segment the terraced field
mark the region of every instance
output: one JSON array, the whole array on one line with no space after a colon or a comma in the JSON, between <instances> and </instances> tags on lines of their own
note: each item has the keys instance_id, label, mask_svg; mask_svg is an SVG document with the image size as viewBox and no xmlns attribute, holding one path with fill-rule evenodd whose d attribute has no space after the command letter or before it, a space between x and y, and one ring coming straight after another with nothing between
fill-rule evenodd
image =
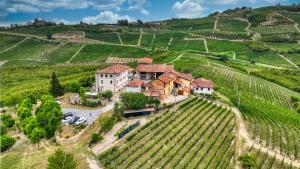
<instances>
[{"instance_id":1,"label":"terraced field","mask_svg":"<svg viewBox=\"0 0 300 169\"><path fill-rule=\"evenodd\" d=\"M246 31L244 30L248 25L248 23L228 17L219 17L218 23L217 25L217 29L218 29L222 32L238 33L242 33L246 34Z\"/></svg>"},{"instance_id":2,"label":"terraced field","mask_svg":"<svg viewBox=\"0 0 300 169\"><path fill-rule=\"evenodd\" d=\"M269 26L255 27L251 27L251 29L252 31L257 32L261 34L266 34L283 33L293 33L298 32L294 26L295 25L284 25L280 26Z\"/></svg>"},{"instance_id":3,"label":"terraced field","mask_svg":"<svg viewBox=\"0 0 300 169\"><path fill-rule=\"evenodd\" d=\"M210 52L224 52L228 51L243 52L248 52L249 50L247 46L242 42L235 42L223 40L207 40L207 42L208 48Z\"/></svg>"},{"instance_id":4,"label":"terraced field","mask_svg":"<svg viewBox=\"0 0 300 169\"><path fill-rule=\"evenodd\" d=\"M103 165L107 168L168 168L233 168L233 156L235 152L234 147L235 137L233 133L235 126L235 121L233 113L231 111L201 99L194 97L189 100L181 104L176 112L172 111L168 111L157 117L135 132L127 137L124 142L117 145L99 156L98 158Z\"/></svg>"}]
</instances>

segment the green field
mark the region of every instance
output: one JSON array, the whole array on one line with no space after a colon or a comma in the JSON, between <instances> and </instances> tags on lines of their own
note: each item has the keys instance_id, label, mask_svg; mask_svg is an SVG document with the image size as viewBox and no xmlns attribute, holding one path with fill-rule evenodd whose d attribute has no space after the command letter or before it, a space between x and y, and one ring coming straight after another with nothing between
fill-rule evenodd
<instances>
[{"instance_id":1,"label":"green field","mask_svg":"<svg viewBox=\"0 0 300 169\"><path fill-rule=\"evenodd\" d=\"M283 55L294 63L298 65L300 65L300 54L285 54Z\"/></svg>"},{"instance_id":2,"label":"green field","mask_svg":"<svg viewBox=\"0 0 300 169\"><path fill-rule=\"evenodd\" d=\"M127 33L129 34L120 34L120 36L122 40L123 44L132 45L137 45L140 35L141 34L133 34L129 33L131 34Z\"/></svg>"},{"instance_id":3,"label":"green field","mask_svg":"<svg viewBox=\"0 0 300 169\"><path fill-rule=\"evenodd\" d=\"M186 50L192 50L196 51L205 52L206 50L204 45L204 41L202 40L192 40L188 41L188 43L185 49Z\"/></svg>"},{"instance_id":4,"label":"green field","mask_svg":"<svg viewBox=\"0 0 300 169\"><path fill-rule=\"evenodd\" d=\"M225 52L229 51L242 52L248 52L249 50L247 46L242 42L236 42L221 40L207 40L207 42L208 48L210 52Z\"/></svg>"},{"instance_id":5,"label":"green field","mask_svg":"<svg viewBox=\"0 0 300 169\"><path fill-rule=\"evenodd\" d=\"M86 38L94 39L106 42L120 44L120 42L116 33L108 32L87 32L85 36L86 36Z\"/></svg>"},{"instance_id":6,"label":"green field","mask_svg":"<svg viewBox=\"0 0 300 169\"><path fill-rule=\"evenodd\" d=\"M270 65L282 67L293 68L293 65L292 65L288 62L279 56L275 53L271 52L249 52L245 53L237 53L235 58L249 61L253 61L253 60L257 63L261 63Z\"/></svg>"},{"instance_id":7,"label":"green field","mask_svg":"<svg viewBox=\"0 0 300 169\"><path fill-rule=\"evenodd\" d=\"M99 156L100 163L107 168L168 168L233 168L233 163L230 162L234 153L234 147L232 143L235 139L233 132L235 125L235 121L233 113L226 109L197 98L192 98L180 105L176 112L168 111L162 115L155 118L137 131L125 138L124 142L117 145Z\"/></svg>"},{"instance_id":8,"label":"green field","mask_svg":"<svg viewBox=\"0 0 300 169\"><path fill-rule=\"evenodd\" d=\"M8 35L0 34L0 53L3 50L8 48L16 44L24 39L24 37L16 36L12 36Z\"/></svg>"},{"instance_id":9,"label":"green field","mask_svg":"<svg viewBox=\"0 0 300 169\"><path fill-rule=\"evenodd\" d=\"M0 60L26 60L41 61L45 61L44 57L51 52L56 49L57 45L58 44L43 42L43 41L28 39L23 42L16 47L10 50L5 52L0 55Z\"/></svg>"},{"instance_id":10,"label":"green field","mask_svg":"<svg viewBox=\"0 0 300 169\"><path fill-rule=\"evenodd\" d=\"M222 32L239 33L245 33L246 35L246 31L244 30L248 25L247 23L242 21L236 20L235 20L232 18L223 17L219 17L218 23L217 25L217 29L218 29Z\"/></svg>"},{"instance_id":11,"label":"green field","mask_svg":"<svg viewBox=\"0 0 300 169\"><path fill-rule=\"evenodd\" d=\"M210 31L212 32L214 27L214 23L216 18L210 17L206 17L208 18L189 19L177 19L167 20L166 23L166 28L171 30L190 31Z\"/></svg>"},{"instance_id":12,"label":"green field","mask_svg":"<svg viewBox=\"0 0 300 169\"><path fill-rule=\"evenodd\" d=\"M284 25L280 26L273 26L257 27L251 27L251 30L255 32L257 32L261 34L271 34L278 33L276 34L281 33L293 33L297 32L296 28L292 25Z\"/></svg>"},{"instance_id":13,"label":"green field","mask_svg":"<svg viewBox=\"0 0 300 169\"><path fill-rule=\"evenodd\" d=\"M68 61L80 48L83 45L75 44L66 44L62 45L57 49L51 53L45 56L44 59L48 60L46 61L52 64L60 63L64 63Z\"/></svg>"}]
</instances>

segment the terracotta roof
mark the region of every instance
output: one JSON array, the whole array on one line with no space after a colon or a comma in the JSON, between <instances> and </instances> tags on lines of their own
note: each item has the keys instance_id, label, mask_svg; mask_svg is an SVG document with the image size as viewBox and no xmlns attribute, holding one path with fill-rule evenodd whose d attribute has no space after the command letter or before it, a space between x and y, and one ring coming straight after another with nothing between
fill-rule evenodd
<instances>
[{"instance_id":1,"label":"terracotta roof","mask_svg":"<svg viewBox=\"0 0 300 169\"><path fill-rule=\"evenodd\" d=\"M130 87L141 87L142 86L144 82L142 80L138 79L135 79L131 81L125 86Z\"/></svg>"},{"instance_id":2,"label":"terracotta roof","mask_svg":"<svg viewBox=\"0 0 300 169\"><path fill-rule=\"evenodd\" d=\"M192 78L192 74L189 73L189 74L178 72L176 72L176 75L187 80L192 81L193 77Z\"/></svg>"},{"instance_id":3,"label":"terracotta roof","mask_svg":"<svg viewBox=\"0 0 300 169\"><path fill-rule=\"evenodd\" d=\"M210 80L209 80L202 78L197 78L199 79L195 79L193 82L193 86L196 87L211 88L215 87L214 86L213 82Z\"/></svg>"},{"instance_id":4,"label":"terracotta roof","mask_svg":"<svg viewBox=\"0 0 300 169\"><path fill-rule=\"evenodd\" d=\"M179 80L175 80L174 82L178 84L181 84L184 83Z\"/></svg>"},{"instance_id":5,"label":"terracotta roof","mask_svg":"<svg viewBox=\"0 0 300 169\"><path fill-rule=\"evenodd\" d=\"M166 84L166 83L170 83L168 82L172 81L172 79L166 75L161 75L161 77L160 75L158 79Z\"/></svg>"},{"instance_id":6,"label":"terracotta roof","mask_svg":"<svg viewBox=\"0 0 300 169\"><path fill-rule=\"evenodd\" d=\"M168 77L172 79L172 80L176 80L177 76L175 72L167 72L163 74L163 75Z\"/></svg>"},{"instance_id":7,"label":"terracotta roof","mask_svg":"<svg viewBox=\"0 0 300 169\"><path fill-rule=\"evenodd\" d=\"M153 59L152 58L144 57L145 58L140 58L138 59L138 63L153 63Z\"/></svg>"},{"instance_id":8,"label":"terracotta roof","mask_svg":"<svg viewBox=\"0 0 300 169\"><path fill-rule=\"evenodd\" d=\"M145 82L141 85L144 87L151 87L152 86L151 82L147 82L146 84Z\"/></svg>"},{"instance_id":9,"label":"terracotta roof","mask_svg":"<svg viewBox=\"0 0 300 169\"><path fill-rule=\"evenodd\" d=\"M121 65L117 64L116 65L112 65L112 66L99 70L97 70L97 73L100 74L117 74L123 72L127 70L129 71L131 68L125 65Z\"/></svg>"},{"instance_id":10,"label":"terracotta roof","mask_svg":"<svg viewBox=\"0 0 300 169\"><path fill-rule=\"evenodd\" d=\"M137 72L152 72L156 73L158 72L162 73L172 71L174 71L173 65L156 64L150 65L144 64L140 64L136 69Z\"/></svg>"}]
</instances>

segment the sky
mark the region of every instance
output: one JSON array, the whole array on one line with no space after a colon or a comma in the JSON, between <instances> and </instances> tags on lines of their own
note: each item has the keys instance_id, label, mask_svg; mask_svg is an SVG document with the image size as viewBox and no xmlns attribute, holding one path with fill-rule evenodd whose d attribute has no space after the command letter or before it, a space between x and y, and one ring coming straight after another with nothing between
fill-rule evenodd
<instances>
[{"instance_id":1,"label":"sky","mask_svg":"<svg viewBox=\"0 0 300 169\"><path fill-rule=\"evenodd\" d=\"M83 21L86 23L116 23L118 19L127 19L130 21L134 21L138 19L145 21L151 21L175 18L194 18L206 16L211 13L217 11L222 11L231 8L246 6L254 8L269 5L274 5L278 3L285 4L299 3L300 0L0 0L0 25L4 26L12 23L23 24L36 18L43 18L50 21L59 22L63 22L66 24L74 24Z\"/></svg>"}]
</instances>

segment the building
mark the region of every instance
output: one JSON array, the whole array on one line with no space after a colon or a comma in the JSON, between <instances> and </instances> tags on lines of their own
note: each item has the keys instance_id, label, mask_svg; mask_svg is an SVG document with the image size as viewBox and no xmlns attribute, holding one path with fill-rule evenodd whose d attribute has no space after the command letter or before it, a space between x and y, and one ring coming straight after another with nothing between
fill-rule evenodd
<instances>
[{"instance_id":1,"label":"building","mask_svg":"<svg viewBox=\"0 0 300 169\"><path fill-rule=\"evenodd\" d=\"M74 32L69 31L68 32L58 33L52 34L52 39L81 39L85 37L85 33L80 31L72 31Z\"/></svg>"},{"instance_id":2,"label":"building","mask_svg":"<svg viewBox=\"0 0 300 169\"><path fill-rule=\"evenodd\" d=\"M97 70L97 71L95 76L96 82L95 88L97 92L102 92L108 90L112 91L113 92L117 92L127 85L132 75L133 69L127 66L123 65L120 65L116 64L118 65L113 65L104 69L100 70Z\"/></svg>"},{"instance_id":3,"label":"building","mask_svg":"<svg viewBox=\"0 0 300 169\"><path fill-rule=\"evenodd\" d=\"M130 92L139 93L142 91L142 87L144 83L142 80L138 79L135 79L131 81L126 85L125 90L126 92Z\"/></svg>"},{"instance_id":4,"label":"building","mask_svg":"<svg viewBox=\"0 0 300 169\"><path fill-rule=\"evenodd\" d=\"M139 58L137 61L138 64L152 64L153 63L153 59L151 58L143 57L145 58Z\"/></svg>"},{"instance_id":5,"label":"building","mask_svg":"<svg viewBox=\"0 0 300 169\"><path fill-rule=\"evenodd\" d=\"M199 79L195 79L192 83L193 91L194 93L203 94L212 94L214 91L214 85L212 81L202 78L197 78Z\"/></svg>"},{"instance_id":6,"label":"building","mask_svg":"<svg viewBox=\"0 0 300 169\"><path fill-rule=\"evenodd\" d=\"M156 79L161 75L167 72L171 72L175 71L173 65L157 64L139 64L136 69L136 77L142 80L147 81L155 80Z\"/></svg>"}]
</instances>

